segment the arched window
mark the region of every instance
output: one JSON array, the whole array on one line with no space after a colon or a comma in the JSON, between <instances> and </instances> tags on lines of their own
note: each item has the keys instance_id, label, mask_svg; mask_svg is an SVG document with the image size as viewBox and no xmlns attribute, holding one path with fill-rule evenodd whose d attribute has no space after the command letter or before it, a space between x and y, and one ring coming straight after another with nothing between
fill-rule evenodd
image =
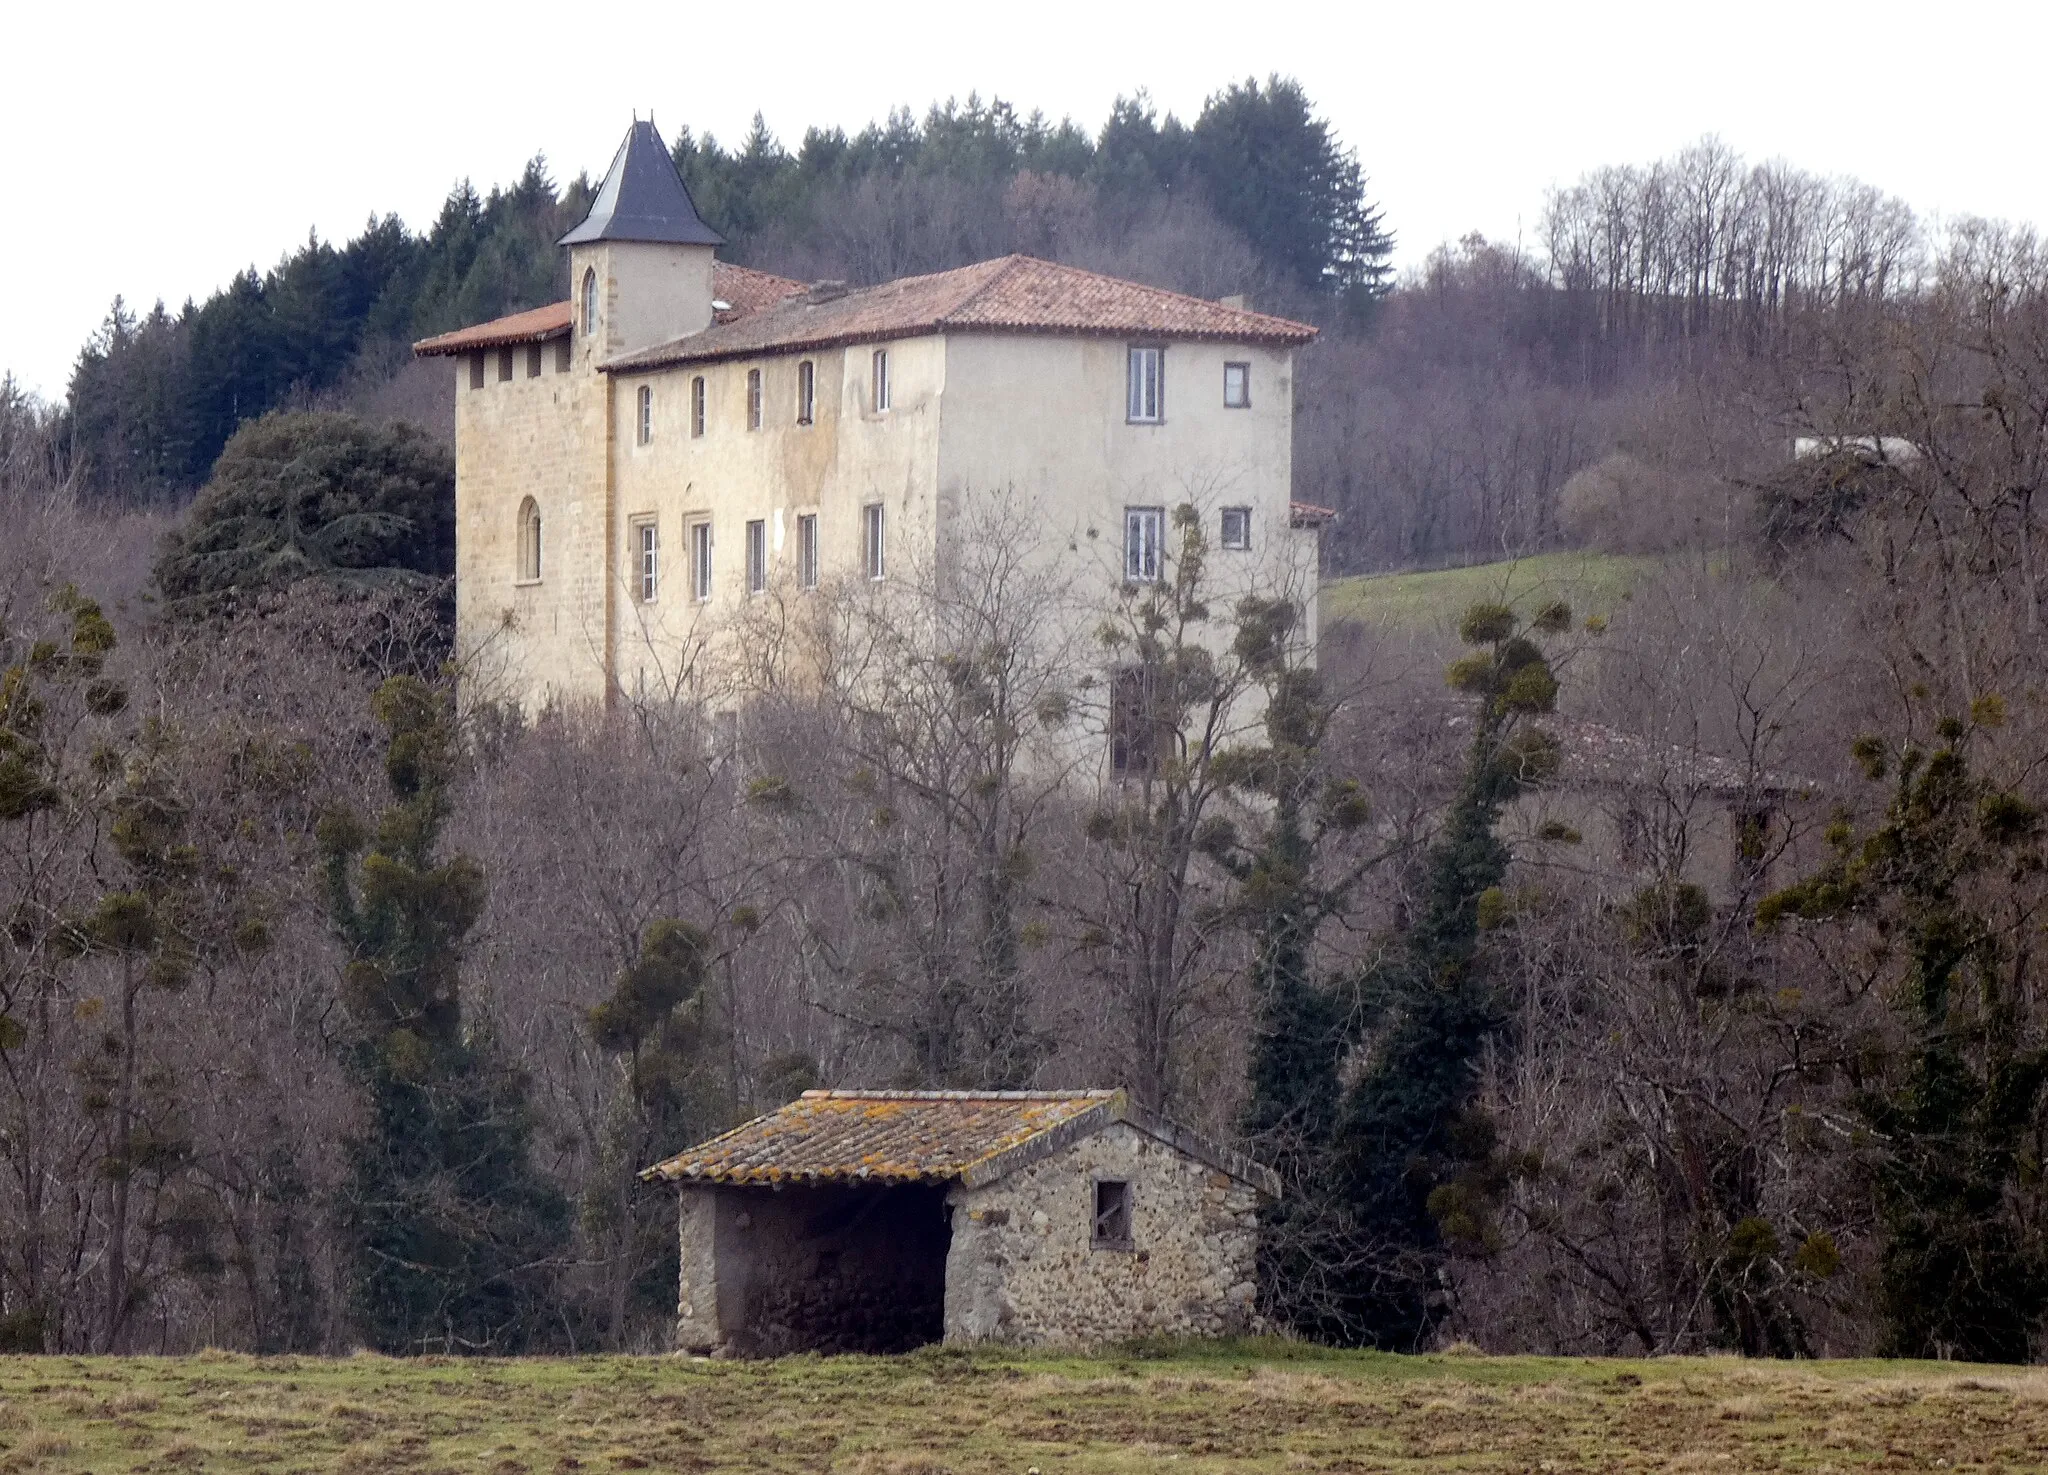
<instances>
[{"instance_id":1,"label":"arched window","mask_svg":"<svg viewBox=\"0 0 2048 1475\"><path fill-rule=\"evenodd\" d=\"M597 323L597 280L594 268L588 268L583 279L582 308L582 329L585 335L595 333Z\"/></svg>"},{"instance_id":2,"label":"arched window","mask_svg":"<svg viewBox=\"0 0 2048 1475\"><path fill-rule=\"evenodd\" d=\"M542 520L537 502L529 495L521 505L518 523L518 581L523 582L535 582L541 578L542 538Z\"/></svg>"}]
</instances>

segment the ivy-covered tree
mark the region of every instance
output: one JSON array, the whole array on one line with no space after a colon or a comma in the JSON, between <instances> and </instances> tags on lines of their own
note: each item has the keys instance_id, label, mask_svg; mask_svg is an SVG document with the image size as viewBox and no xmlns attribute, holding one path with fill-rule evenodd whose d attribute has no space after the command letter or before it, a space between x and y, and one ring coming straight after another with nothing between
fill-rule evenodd
<instances>
[{"instance_id":1,"label":"ivy-covered tree","mask_svg":"<svg viewBox=\"0 0 2048 1475\"><path fill-rule=\"evenodd\" d=\"M1891 784L1882 819L1863 831L1840 819L1828 834L1832 855L1814 874L1764 899L1756 917L1763 928L1810 928L1821 948L1893 1004L1897 1038L1850 1057L1855 1103L1869 1129L1882 1236L1877 1282L1888 1351L1894 1355L2008 1362L2030 1361L2048 1302L2048 1241L2040 1166L2048 1140L2048 1025L2033 997L2048 880L2039 807L1978 771L1975 748L2005 717L2002 700L1981 698L1968 720L1946 716L1936 723L1934 743L1859 739L1854 751L1871 781Z\"/></svg>"},{"instance_id":2,"label":"ivy-covered tree","mask_svg":"<svg viewBox=\"0 0 2048 1475\"><path fill-rule=\"evenodd\" d=\"M458 748L446 698L417 679L399 676L378 690L374 711L390 736L385 769L395 799L371 828L347 811L330 811L318 825L333 924L347 951L342 995L353 1030L346 1061L367 1095L368 1122L350 1146L350 1175L339 1207L353 1255L353 1293L364 1333L382 1351L514 1352L547 1338L555 1324L554 1281L568 1226L567 1201L528 1161L532 1124L524 1074L502 1063L477 1022L465 1018L460 983L462 944L485 904L485 877L468 856L438 857L439 834L450 814Z\"/></svg>"},{"instance_id":3,"label":"ivy-covered tree","mask_svg":"<svg viewBox=\"0 0 2048 1475\"><path fill-rule=\"evenodd\" d=\"M1422 1345L1442 1315L1441 1269L1453 1244L1483 1247L1492 1235L1492 1201L1506 1181L1493 1123L1475 1102L1480 1054L1507 1019L1487 964L1483 933L1501 914L1511 853L1496 831L1502 806L1556 769L1557 744L1530 720L1553 709L1558 687L1550 662L1531 634L1556 635L1569 628L1570 611L1560 603L1541 610L1528 629L1508 607L1481 603L1466 611L1459 634L1472 651L1448 668L1447 682L1474 699L1472 740L1462 781L1426 858L1415 916L1360 981L1364 1064L1342 1101L1333 1139L1336 1180L1359 1245L1371 1247L1349 1265L1342 1294L1328 1300L1318 1331L1387 1348L1410 1349Z\"/></svg>"}]
</instances>

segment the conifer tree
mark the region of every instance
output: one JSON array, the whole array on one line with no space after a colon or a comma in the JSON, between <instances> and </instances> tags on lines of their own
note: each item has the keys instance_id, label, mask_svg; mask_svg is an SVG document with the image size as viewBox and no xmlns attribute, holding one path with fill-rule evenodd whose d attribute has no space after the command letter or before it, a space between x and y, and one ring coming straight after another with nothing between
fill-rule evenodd
<instances>
[{"instance_id":1,"label":"conifer tree","mask_svg":"<svg viewBox=\"0 0 2048 1475\"><path fill-rule=\"evenodd\" d=\"M350 1147L350 1172L340 1211L354 1254L352 1289L364 1333L382 1351L519 1351L546 1334L556 1318L551 1298L556 1259L567 1230L567 1202L528 1162L532 1122L523 1074L500 1063L489 1041L465 1019L460 987L462 944L485 903L483 870L468 856L437 858L439 835L449 815L458 749L445 698L419 680L399 676L378 690L374 711L390 735L385 769L395 799L371 830L350 813L332 810L319 824L332 919L348 953L342 996L355 1030L346 1061L367 1095L368 1123Z\"/></svg>"},{"instance_id":2,"label":"conifer tree","mask_svg":"<svg viewBox=\"0 0 2048 1475\"><path fill-rule=\"evenodd\" d=\"M1973 765L1973 746L2003 720L2003 703L1981 698L1969 721L1947 716L1937 724L1935 746L1861 738L1853 750L1872 782L1890 779L1891 795L1880 822L1862 834L1842 819L1828 833L1833 855L1814 874L1760 902L1757 922L1767 929L1815 923L1830 954L1858 942L1844 960L1876 980L1893 1003L1901 1034L1892 1050L1870 1048L1852 1066L1858 1086L1854 1099L1875 1144L1877 1205L1883 1236L1878 1275L1887 1351L1893 1355L2010 1362L2029 1361L2048 1296L2048 1246L2039 1158L2048 1080L2048 1031L2030 1000L2044 910L2048 904L2039 808L1983 776Z\"/></svg>"}]
</instances>

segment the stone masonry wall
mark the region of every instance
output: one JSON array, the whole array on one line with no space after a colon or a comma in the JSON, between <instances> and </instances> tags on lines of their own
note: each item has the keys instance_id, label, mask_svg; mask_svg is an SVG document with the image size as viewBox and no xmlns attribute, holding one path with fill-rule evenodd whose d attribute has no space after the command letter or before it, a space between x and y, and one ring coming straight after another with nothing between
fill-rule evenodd
<instances>
[{"instance_id":1,"label":"stone masonry wall","mask_svg":"<svg viewBox=\"0 0 2048 1475\"><path fill-rule=\"evenodd\" d=\"M951 1245L946 1268L945 1340L950 1344L992 1341L1032 1345L1082 1345L1150 1334L1210 1336L1246 1331L1253 1326L1257 1191L1127 1124L1118 1123L981 1189L954 1189ZM1114 1178L1131 1184L1132 1239L1129 1250L1093 1246L1094 1182Z\"/></svg>"}]
</instances>

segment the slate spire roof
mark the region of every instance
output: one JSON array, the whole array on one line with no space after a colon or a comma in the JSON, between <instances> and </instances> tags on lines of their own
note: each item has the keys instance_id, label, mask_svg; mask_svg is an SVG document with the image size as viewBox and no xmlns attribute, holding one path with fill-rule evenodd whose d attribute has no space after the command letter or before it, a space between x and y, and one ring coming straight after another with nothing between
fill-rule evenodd
<instances>
[{"instance_id":1,"label":"slate spire roof","mask_svg":"<svg viewBox=\"0 0 2048 1475\"><path fill-rule=\"evenodd\" d=\"M586 218L557 243L564 246L602 241L648 242L718 246L724 239L702 221L669 152L652 121L634 121L603 180Z\"/></svg>"}]
</instances>

